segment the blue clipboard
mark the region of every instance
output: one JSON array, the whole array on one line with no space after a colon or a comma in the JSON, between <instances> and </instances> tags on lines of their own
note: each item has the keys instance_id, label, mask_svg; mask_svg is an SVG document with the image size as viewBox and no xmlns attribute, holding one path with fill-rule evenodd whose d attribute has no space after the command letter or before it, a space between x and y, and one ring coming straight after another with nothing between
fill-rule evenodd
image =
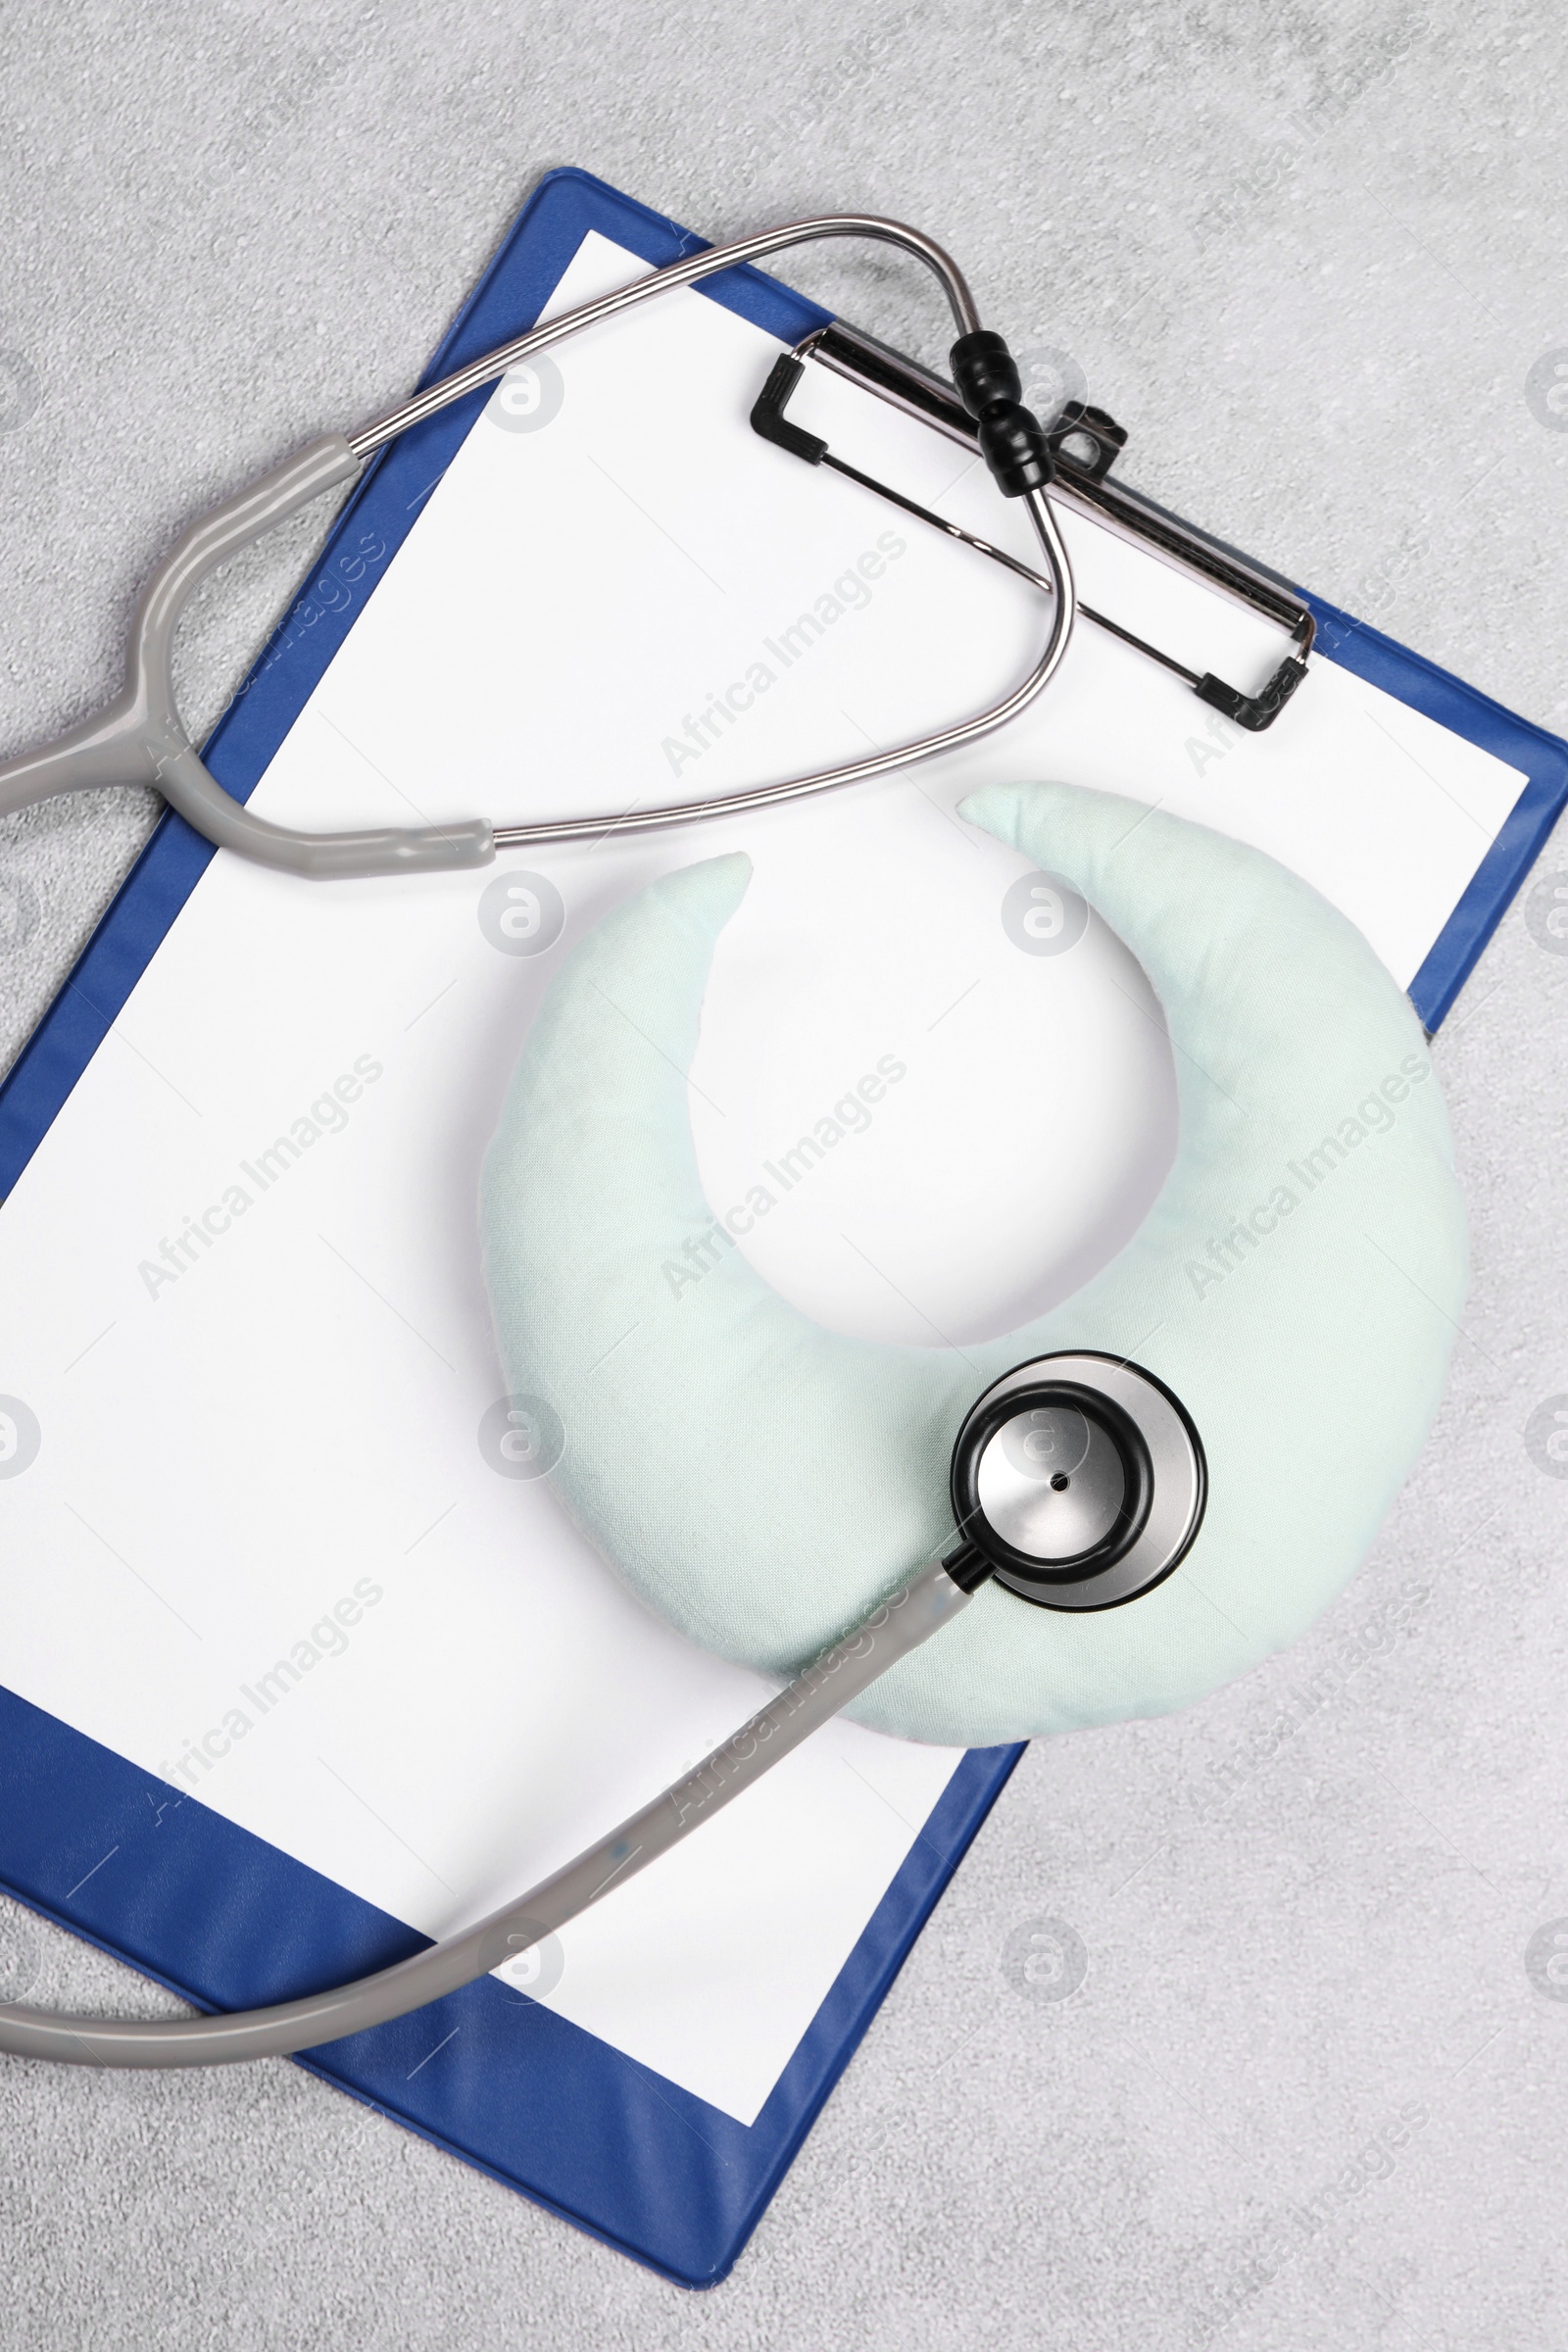
<instances>
[{"instance_id":1,"label":"blue clipboard","mask_svg":"<svg viewBox=\"0 0 1568 2352\"><path fill-rule=\"evenodd\" d=\"M683 2285L709 2286L727 2275L1022 1749L973 1750L963 1761L759 2117L749 2128L490 1978L416 2015L312 2053L298 2063ZM277 2002L388 1965L425 1943L412 1930L14 1694L0 1690L0 1884L21 1900L207 2010ZM236 799L248 798L488 398L484 389L403 437L368 470L293 607L208 744L208 763ZM1568 746L1315 598L1320 652L1525 773L1521 797L1410 991L1429 1030L1442 1020L1568 798ZM9 1194L215 853L172 812L165 815L62 992L0 1090L0 1199ZM531 325L590 229L662 266L702 241L586 173L564 169L541 181L426 371L430 382ZM709 280L699 291L792 344L828 315L749 268Z\"/></svg>"}]
</instances>

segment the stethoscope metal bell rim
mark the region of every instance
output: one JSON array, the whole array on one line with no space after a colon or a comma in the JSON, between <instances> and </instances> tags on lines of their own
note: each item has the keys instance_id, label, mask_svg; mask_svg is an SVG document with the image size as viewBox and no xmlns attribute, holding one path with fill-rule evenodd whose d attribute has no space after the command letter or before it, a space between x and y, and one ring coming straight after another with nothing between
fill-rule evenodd
<instances>
[{"instance_id":1,"label":"stethoscope metal bell rim","mask_svg":"<svg viewBox=\"0 0 1568 2352\"><path fill-rule=\"evenodd\" d=\"M1066 1351L1031 1360L999 1379L972 1406L955 1444L950 1476L953 1509L964 1552L1011 1592L1042 1607L1079 1612L1117 1607L1152 1589L1174 1571L1188 1552L1201 1525L1207 1494L1207 1464L1197 1429L1179 1399L1156 1377L1131 1361L1093 1351ZM995 1463L1008 1433L1021 1428L1028 1414L1062 1407L1082 1415L1092 1432L1098 1427L1122 1471L1122 1493L1104 1487L1097 1499L1104 1525L1096 1542L1072 1551L1030 1550L1014 1539L1043 1513L997 1508Z\"/></svg>"}]
</instances>

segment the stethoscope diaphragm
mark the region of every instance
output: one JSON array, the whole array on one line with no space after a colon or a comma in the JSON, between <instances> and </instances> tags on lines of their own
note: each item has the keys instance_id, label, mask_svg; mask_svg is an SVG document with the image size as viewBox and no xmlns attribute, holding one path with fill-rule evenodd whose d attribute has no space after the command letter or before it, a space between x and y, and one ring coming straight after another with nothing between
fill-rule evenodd
<instances>
[{"instance_id":1,"label":"stethoscope diaphragm","mask_svg":"<svg viewBox=\"0 0 1568 2352\"><path fill-rule=\"evenodd\" d=\"M1008 1590L1047 1608L1103 1609L1130 1600L1169 1575L1189 1549L1202 1521L1207 1472L1199 1434L1180 1400L1153 1376L1126 1360L1085 1351L1054 1354L1017 1367L991 1387L970 1409L955 1445L951 1477L954 1516L964 1541Z\"/></svg>"}]
</instances>

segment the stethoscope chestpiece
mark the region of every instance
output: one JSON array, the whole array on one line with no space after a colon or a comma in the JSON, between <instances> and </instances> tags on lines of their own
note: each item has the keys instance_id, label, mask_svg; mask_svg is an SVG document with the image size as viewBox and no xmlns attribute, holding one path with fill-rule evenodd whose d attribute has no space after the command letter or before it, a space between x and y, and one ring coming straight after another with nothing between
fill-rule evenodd
<instances>
[{"instance_id":1,"label":"stethoscope chestpiece","mask_svg":"<svg viewBox=\"0 0 1568 2352\"><path fill-rule=\"evenodd\" d=\"M1121 1605L1152 1588L1175 1569L1199 1533L1206 1497L1206 1464L1197 1429L1177 1396L1150 1373L1123 1359L1082 1350L1041 1357L1009 1371L978 1399L959 1430L952 1460L951 1489L955 1519L962 1537L1001 1584L1027 1600L1054 1609L1093 1610Z\"/></svg>"}]
</instances>

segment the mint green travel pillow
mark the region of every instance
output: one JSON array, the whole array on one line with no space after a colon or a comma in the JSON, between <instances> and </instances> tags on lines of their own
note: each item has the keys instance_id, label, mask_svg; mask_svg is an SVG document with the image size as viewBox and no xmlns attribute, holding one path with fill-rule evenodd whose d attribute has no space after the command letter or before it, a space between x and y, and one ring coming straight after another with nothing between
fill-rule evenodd
<instances>
[{"instance_id":1,"label":"mint green travel pillow","mask_svg":"<svg viewBox=\"0 0 1568 2352\"><path fill-rule=\"evenodd\" d=\"M492 1307L518 1421L549 1446L556 1492L587 1537L650 1606L706 1648L777 1677L792 1672L922 1563L955 1545L947 1474L955 1434L978 1393L1016 1363L1059 1349L1127 1354L1176 1391L1200 1431L1210 1493L1198 1542L1174 1575L1123 1607L1053 1612L990 1584L942 1635L896 1666L850 1710L865 1724L923 1740L978 1745L1180 1708L1300 1635L1362 1561L1434 1415L1466 1285L1465 1222L1445 1110L1412 1008L1357 929L1268 857L1198 826L1097 792L1041 784L982 790L961 813L1074 886L1140 959L1164 1008L1179 1080L1179 1147L1168 1180L1135 1238L1067 1302L1005 1338L957 1352L853 1341L821 1330L776 1296L724 1238L699 1184L685 1091L714 940L747 889L751 861L735 854L684 868L647 888L601 922L555 978L526 1042L483 1173L482 1221ZM712 1275L673 1287L665 1272L695 1237L710 1237Z\"/></svg>"}]
</instances>

